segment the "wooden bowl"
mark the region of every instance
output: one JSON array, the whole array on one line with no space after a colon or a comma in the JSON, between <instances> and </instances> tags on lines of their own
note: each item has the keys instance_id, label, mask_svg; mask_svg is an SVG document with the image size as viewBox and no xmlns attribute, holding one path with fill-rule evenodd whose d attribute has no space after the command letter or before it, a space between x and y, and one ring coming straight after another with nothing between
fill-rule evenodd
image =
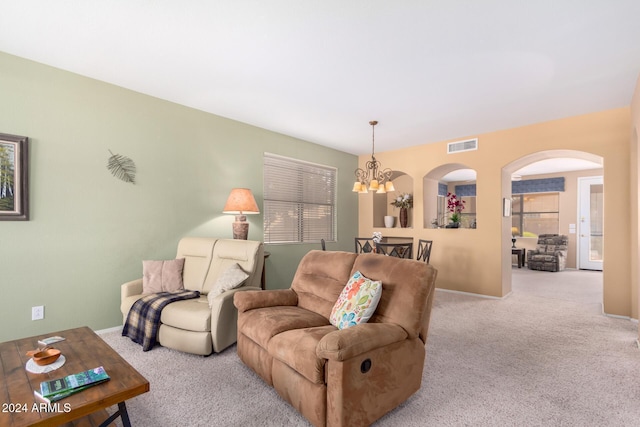
<instances>
[{"instance_id":1,"label":"wooden bowl","mask_svg":"<svg viewBox=\"0 0 640 427\"><path fill-rule=\"evenodd\" d=\"M53 363L60 357L61 353L58 349L49 348L49 349L35 353L32 357L35 363L41 366L48 365Z\"/></svg>"}]
</instances>

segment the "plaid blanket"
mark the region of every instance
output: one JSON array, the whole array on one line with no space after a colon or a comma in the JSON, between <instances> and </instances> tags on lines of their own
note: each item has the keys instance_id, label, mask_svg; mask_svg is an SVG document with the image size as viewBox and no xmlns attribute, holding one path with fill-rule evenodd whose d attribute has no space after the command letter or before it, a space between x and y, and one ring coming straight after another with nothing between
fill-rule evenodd
<instances>
[{"instance_id":1,"label":"plaid blanket","mask_svg":"<svg viewBox=\"0 0 640 427\"><path fill-rule=\"evenodd\" d=\"M161 310L168 304L176 301L197 298L201 295L198 291L184 291L179 293L164 292L156 293L147 295L139 299L134 303L129 312L122 332L122 336L127 336L137 343L143 346L143 351L148 351L154 347L156 343L156 339L160 323Z\"/></svg>"}]
</instances>

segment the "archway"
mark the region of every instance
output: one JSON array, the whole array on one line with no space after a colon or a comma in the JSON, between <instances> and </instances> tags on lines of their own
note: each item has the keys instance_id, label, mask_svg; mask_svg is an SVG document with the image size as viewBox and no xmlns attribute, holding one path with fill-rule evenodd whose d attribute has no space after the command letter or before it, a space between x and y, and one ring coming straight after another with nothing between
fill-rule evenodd
<instances>
[{"instance_id":1,"label":"archway","mask_svg":"<svg viewBox=\"0 0 640 427\"><path fill-rule=\"evenodd\" d=\"M464 178L460 178L464 183L473 188L473 196L475 196L475 187L477 176L475 170L466 165L459 163L448 163L435 168L423 176L423 228L443 227L446 222L444 215L444 205L434 201L438 199L444 199L443 192L445 197L448 192L454 192L453 188L447 188L447 183L442 183L441 179L446 176L459 171L464 171ZM473 197L474 206L473 209L473 219L469 221L475 223L475 197ZM474 226L468 228L476 228Z\"/></svg>"},{"instance_id":2,"label":"archway","mask_svg":"<svg viewBox=\"0 0 640 427\"><path fill-rule=\"evenodd\" d=\"M512 175L524 167L533 163L539 162L543 160L565 158L585 160L604 168L603 157L586 152L571 150L549 150L530 154L522 157L504 166L501 172L501 192L503 200L508 199L510 200L512 196ZM512 220L511 216L503 216L502 221L501 237L502 245L501 257L502 275L502 287L503 295L510 293L512 289L512 271L511 267L512 257L511 244L512 224ZM604 282L602 286L607 286Z\"/></svg>"}]
</instances>

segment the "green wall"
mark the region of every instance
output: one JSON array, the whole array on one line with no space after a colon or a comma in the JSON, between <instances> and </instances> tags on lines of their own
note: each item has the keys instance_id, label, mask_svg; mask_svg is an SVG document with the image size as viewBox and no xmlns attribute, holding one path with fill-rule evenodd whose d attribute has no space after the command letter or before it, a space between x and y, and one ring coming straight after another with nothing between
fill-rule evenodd
<instances>
[{"instance_id":1,"label":"green wall","mask_svg":"<svg viewBox=\"0 0 640 427\"><path fill-rule=\"evenodd\" d=\"M122 323L119 307L120 284L142 276L142 259L165 259L174 257L178 240L184 236L207 236L230 238L233 216L220 213L231 187L251 187L260 207L262 203L262 156L265 151L338 167L338 243L328 243L329 249L351 250L357 229L358 201L351 191L353 170L358 166L356 156L158 99L0 52L0 133L28 136L30 141L30 221L0 221L0 341L85 325L95 329L114 327ZM271 255L266 264L267 288L288 288L300 258L311 249L319 249L319 244L267 245ZM115 179L106 168L110 150L134 159L138 170L135 186ZM249 215L249 239L262 240L262 215ZM45 320L31 321L31 306L45 305Z\"/></svg>"}]
</instances>

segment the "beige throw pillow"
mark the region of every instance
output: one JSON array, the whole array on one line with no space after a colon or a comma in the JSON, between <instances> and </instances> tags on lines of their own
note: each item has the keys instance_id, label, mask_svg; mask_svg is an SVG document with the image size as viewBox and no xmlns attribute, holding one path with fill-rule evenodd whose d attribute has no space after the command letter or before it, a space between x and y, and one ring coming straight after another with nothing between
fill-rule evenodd
<instances>
[{"instance_id":1,"label":"beige throw pillow","mask_svg":"<svg viewBox=\"0 0 640 427\"><path fill-rule=\"evenodd\" d=\"M224 270L213 285L210 292L208 294L209 305L212 306L212 299L224 292L241 286L249 276L240 266L237 262Z\"/></svg>"},{"instance_id":2,"label":"beige throw pillow","mask_svg":"<svg viewBox=\"0 0 640 427\"><path fill-rule=\"evenodd\" d=\"M143 294L149 294L163 292L176 292L184 289L182 274L185 260L183 257L178 259L162 261L143 261Z\"/></svg>"}]
</instances>

